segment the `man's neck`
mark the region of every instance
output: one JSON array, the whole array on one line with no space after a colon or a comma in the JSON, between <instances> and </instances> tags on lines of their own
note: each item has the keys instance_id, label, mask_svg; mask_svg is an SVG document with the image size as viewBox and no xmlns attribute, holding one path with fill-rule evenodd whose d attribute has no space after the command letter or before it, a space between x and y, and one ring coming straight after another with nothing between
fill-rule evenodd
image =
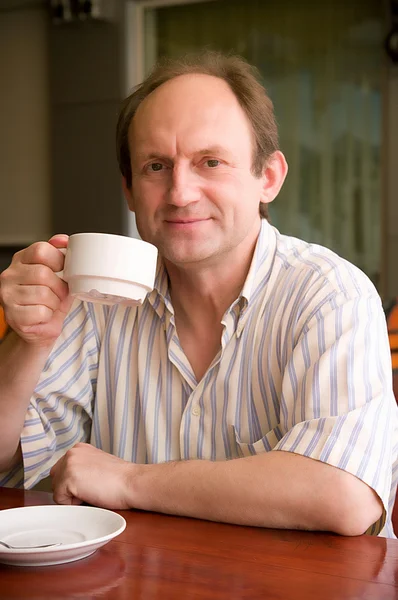
<instances>
[{"instance_id":1,"label":"man's neck","mask_svg":"<svg viewBox=\"0 0 398 600\"><path fill-rule=\"evenodd\" d=\"M199 326L204 328L219 324L226 310L238 297L242 289L248 273L253 256L257 238L245 247L238 247L234 255L228 254L228 258L199 267L195 265L180 267L165 261L170 283L171 297L177 320L186 327L193 329Z\"/></svg>"}]
</instances>

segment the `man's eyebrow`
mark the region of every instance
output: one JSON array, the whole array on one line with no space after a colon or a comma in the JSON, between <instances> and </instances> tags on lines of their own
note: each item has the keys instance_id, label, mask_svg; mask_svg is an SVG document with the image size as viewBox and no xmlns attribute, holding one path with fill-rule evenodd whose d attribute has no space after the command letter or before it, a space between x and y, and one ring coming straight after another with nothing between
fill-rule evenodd
<instances>
[{"instance_id":1,"label":"man's eyebrow","mask_svg":"<svg viewBox=\"0 0 398 600\"><path fill-rule=\"evenodd\" d=\"M143 161L156 159L165 160L170 160L170 157L167 156L160 153L155 153L151 152L147 153L146 152L136 153L135 158L139 161Z\"/></svg>"},{"instance_id":2,"label":"man's eyebrow","mask_svg":"<svg viewBox=\"0 0 398 600\"><path fill-rule=\"evenodd\" d=\"M218 145L214 145L198 150L192 152L192 156L219 155L227 156L231 156L230 152L222 146ZM135 155L135 159L140 162L150 160L158 160L171 161L174 159L162 153L150 152L143 152L139 152Z\"/></svg>"},{"instance_id":3,"label":"man's eyebrow","mask_svg":"<svg viewBox=\"0 0 398 600\"><path fill-rule=\"evenodd\" d=\"M230 153L223 147L219 145L214 145L195 152L195 154L206 155L221 155L219 154L226 155L230 155Z\"/></svg>"}]
</instances>

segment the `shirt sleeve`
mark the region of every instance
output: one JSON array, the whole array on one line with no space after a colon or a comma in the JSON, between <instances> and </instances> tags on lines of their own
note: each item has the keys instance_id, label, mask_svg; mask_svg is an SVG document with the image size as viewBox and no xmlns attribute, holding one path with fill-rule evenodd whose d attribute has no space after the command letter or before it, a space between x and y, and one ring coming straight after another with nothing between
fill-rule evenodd
<instances>
[{"instance_id":1,"label":"shirt sleeve","mask_svg":"<svg viewBox=\"0 0 398 600\"><path fill-rule=\"evenodd\" d=\"M55 345L45 365L28 407L20 441L23 457L23 465L16 466L12 471L0 474L0 486L31 488L41 479L47 476L52 466L67 450L80 441L87 441L90 435L92 416L92 407L95 396L98 367L100 339L97 320L92 305L76 300L65 320L62 332Z\"/></svg>"},{"instance_id":2,"label":"shirt sleeve","mask_svg":"<svg viewBox=\"0 0 398 600\"><path fill-rule=\"evenodd\" d=\"M397 432L397 408L392 388L392 370L385 317L379 297L375 294L350 298L344 293L333 295L310 317L301 329L285 368L282 382L281 419L282 430L286 433L273 449L293 452L315 459L342 469L356 476L370 486L382 500L384 509L382 517L368 532L377 535L384 525L391 495L396 493L392 488L392 474Z\"/></svg>"}]
</instances>

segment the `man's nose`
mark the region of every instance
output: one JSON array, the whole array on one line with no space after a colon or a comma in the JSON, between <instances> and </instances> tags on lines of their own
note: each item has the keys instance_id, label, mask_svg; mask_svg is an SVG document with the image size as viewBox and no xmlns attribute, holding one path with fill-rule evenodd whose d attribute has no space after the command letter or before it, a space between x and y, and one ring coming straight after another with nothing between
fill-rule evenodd
<instances>
[{"instance_id":1,"label":"man's nose","mask_svg":"<svg viewBox=\"0 0 398 600\"><path fill-rule=\"evenodd\" d=\"M171 183L169 193L169 203L175 206L182 207L189 205L190 203L197 202L200 198L200 188L197 176L188 165L174 166L172 173Z\"/></svg>"}]
</instances>

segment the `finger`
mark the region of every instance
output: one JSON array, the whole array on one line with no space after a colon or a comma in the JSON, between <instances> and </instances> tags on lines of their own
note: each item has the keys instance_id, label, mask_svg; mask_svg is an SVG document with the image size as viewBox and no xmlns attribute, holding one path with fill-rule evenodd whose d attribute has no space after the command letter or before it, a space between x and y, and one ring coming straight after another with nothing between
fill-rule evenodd
<instances>
[{"instance_id":1,"label":"finger","mask_svg":"<svg viewBox=\"0 0 398 600\"><path fill-rule=\"evenodd\" d=\"M18 285L15 290L14 301L16 305L27 306L41 305L45 306L53 311L57 310L60 306L61 300L49 287L40 285Z\"/></svg>"},{"instance_id":2,"label":"finger","mask_svg":"<svg viewBox=\"0 0 398 600\"><path fill-rule=\"evenodd\" d=\"M45 265L55 272L62 270L64 263L64 254L57 248L54 245L47 242L37 242L15 255L15 259L23 264L36 265ZM64 245L59 247L65 247Z\"/></svg>"},{"instance_id":3,"label":"finger","mask_svg":"<svg viewBox=\"0 0 398 600\"><path fill-rule=\"evenodd\" d=\"M48 323L53 317L54 311L43 305L31 306L25 306L15 305L12 310L7 312L7 320L12 327L14 323L18 323L18 328L22 330L30 327Z\"/></svg>"},{"instance_id":4,"label":"finger","mask_svg":"<svg viewBox=\"0 0 398 600\"><path fill-rule=\"evenodd\" d=\"M54 479L53 488L53 496L54 500L57 504L70 505L72 504L75 505L81 504L83 502L78 497L73 494L69 487L67 478L58 476Z\"/></svg>"},{"instance_id":5,"label":"finger","mask_svg":"<svg viewBox=\"0 0 398 600\"><path fill-rule=\"evenodd\" d=\"M53 466L50 471L51 482L53 494L54 501L58 504L67 504L65 505L73 504L75 498L73 494L69 491L67 482L67 478L65 474L65 456L62 456Z\"/></svg>"},{"instance_id":6,"label":"finger","mask_svg":"<svg viewBox=\"0 0 398 600\"><path fill-rule=\"evenodd\" d=\"M74 505L81 505L83 503L80 499L76 497L72 497L72 499L71 504Z\"/></svg>"},{"instance_id":7,"label":"finger","mask_svg":"<svg viewBox=\"0 0 398 600\"><path fill-rule=\"evenodd\" d=\"M52 333L48 329L50 323L53 321L54 323L56 338L59 334L58 327L61 326L73 302L73 297L69 297L66 301L61 303L59 309L55 311L40 305L36 307L26 306L16 306L11 309L5 310L5 314L7 322L11 329L18 333L26 336L41 337L47 338ZM46 317L42 312L38 317L37 312L31 309L39 308L46 309L52 316L49 322ZM67 303L70 298L71 302Z\"/></svg>"},{"instance_id":8,"label":"finger","mask_svg":"<svg viewBox=\"0 0 398 600\"><path fill-rule=\"evenodd\" d=\"M60 487L55 487L53 494L53 498L56 503L58 504L69 505L73 504L74 496L71 494L67 492L67 489Z\"/></svg>"},{"instance_id":9,"label":"finger","mask_svg":"<svg viewBox=\"0 0 398 600\"><path fill-rule=\"evenodd\" d=\"M69 288L66 282L64 281L53 272L50 267L42 264L33 264L29 265L25 264L20 264L19 267L15 270L13 275L8 275L9 284L16 283L25 286L43 286L48 288L62 301L69 295Z\"/></svg>"},{"instance_id":10,"label":"finger","mask_svg":"<svg viewBox=\"0 0 398 600\"><path fill-rule=\"evenodd\" d=\"M65 248L68 246L69 236L65 234L56 234L49 239L48 242L50 244L57 248Z\"/></svg>"},{"instance_id":11,"label":"finger","mask_svg":"<svg viewBox=\"0 0 398 600\"><path fill-rule=\"evenodd\" d=\"M60 302L59 311L66 316L69 312L72 306L75 299L71 294L67 298Z\"/></svg>"}]
</instances>

